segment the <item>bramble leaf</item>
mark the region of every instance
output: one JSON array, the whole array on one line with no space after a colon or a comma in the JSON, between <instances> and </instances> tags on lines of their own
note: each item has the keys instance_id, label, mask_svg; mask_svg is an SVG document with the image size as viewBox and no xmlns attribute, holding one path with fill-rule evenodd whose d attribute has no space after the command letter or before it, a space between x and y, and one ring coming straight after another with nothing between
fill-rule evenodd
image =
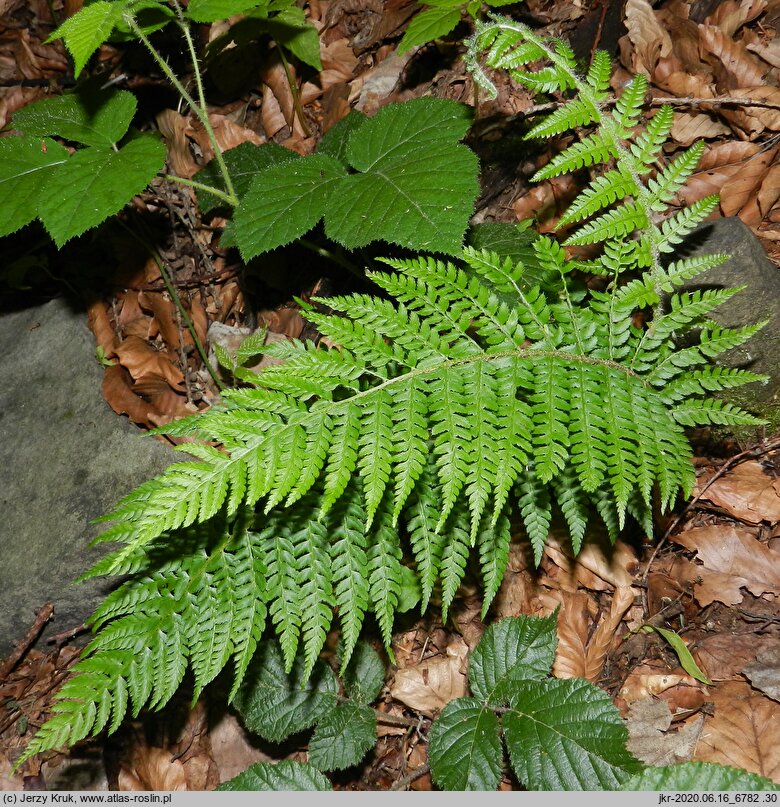
<instances>
[{"instance_id":1,"label":"bramble leaf","mask_svg":"<svg viewBox=\"0 0 780 807\"><path fill-rule=\"evenodd\" d=\"M267 9L269 0L191 0L186 9L185 14L189 19L199 23L210 23L229 18L256 9Z\"/></svg>"},{"instance_id":2,"label":"bramble leaf","mask_svg":"<svg viewBox=\"0 0 780 807\"><path fill-rule=\"evenodd\" d=\"M72 238L96 226L117 212L148 184L162 167L165 160L165 146L153 135L142 135L118 150L91 148L77 152L47 180L46 192L40 201L39 215L47 231L59 247Z\"/></svg>"},{"instance_id":3,"label":"bramble leaf","mask_svg":"<svg viewBox=\"0 0 780 807\"><path fill-rule=\"evenodd\" d=\"M509 709L503 718L504 735L513 770L523 784L531 790L616 790L642 766L626 749L627 730L617 710L606 693L586 680L576 678L563 680L526 681L515 685Z\"/></svg>"},{"instance_id":4,"label":"bramble leaf","mask_svg":"<svg viewBox=\"0 0 780 807\"><path fill-rule=\"evenodd\" d=\"M368 705L378 697L384 682L385 674L384 666L375 650L365 642L360 642L356 647L344 674L344 682L348 696L361 705Z\"/></svg>"},{"instance_id":5,"label":"bramble leaf","mask_svg":"<svg viewBox=\"0 0 780 807\"><path fill-rule=\"evenodd\" d=\"M341 770L357 764L376 743L376 715L370 707L347 701L337 706L319 721L309 743L309 761L322 770Z\"/></svg>"},{"instance_id":6,"label":"bramble leaf","mask_svg":"<svg viewBox=\"0 0 780 807\"><path fill-rule=\"evenodd\" d=\"M546 618L521 617L504 619L488 627L471 656L469 666L469 682L473 695L491 706L504 705L508 700L515 682L525 680L541 680L547 677L551 670L557 644L556 626L557 612Z\"/></svg>"},{"instance_id":7,"label":"bramble leaf","mask_svg":"<svg viewBox=\"0 0 780 807\"><path fill-rule=\"evenodd\" d=\"M127 2L108 2L102 0L93 3L82 8L54 31L46 41L50 42L62 38L66 47L74 59L74 74L77 78L94 52L108 39L116 25L121 21L128 6Z\"/></svg>"},{"instance_id":8,"label":"bramble leaf","mask_svg":"<svg viewBox=\"0 0 780 807\"><path fill-rule=\"evenodd\" d=\"M706 762L687 762L681 764L656 767L649 767L626 781L621 789L627 791L748 791L780 791L780 785L762 776L743 770Z\"/></svg>"},{"instance_id":9,"label":"bramble leaf","mask_svg":"<svg viewBox=\"0 0 780 807\"><path fill-rule=\"evenodd\" d=\"M314 665L311 675L307 680L303 655L298 656L290 673L286 672L280 647L276 642L267 641L260 646L248 670L243 684L233 702L240 713L247 729L271 741L280 742L293 734L310 727L335 707L338 685L332 670L320 660Z\"/></svg>"},{"instance_id":10,"label":"bramble leaf","mask_svg":"<svg viewBox=\"0 0 780 807\"><path fill-rule=\"evenodd\" d=\"M454 30L461 18L460 10L458 6L454 8L448 7L438 7L426 8L411 20L397 49L397 54L401 55L412 48L427 43L444 36Z\"/></svg>"},{"instance_id":11,"label":"bramble leaf","mask_svg":"<svg viewBox=\"0 0 780 807\"><path fill-rule=\"evenodd\" d=\"M256 175L234 215L235 237L245 262L261 253L289 243L307 232L321 219L331 198L342 192L341 187L346 171L339 162L325 155L314 155L301 159L291 158L289 162L273 165Z\"/></svg>"},{"instance_id":12,"label":"bramble leaf","mask_svg":"<svg viewBox=\"0 0 780 807\"><path fill-rule=\"evenodd\" d=\"M300 157L297 153L271 142L259 146L246 142L222 153L236 193L240 199L245 195L256 175L266 168L294 160ZM211 160L207 165L193 176L194 180L222 191L226 190L223 177L215 160ZM198 201L202 212L207 213L224 205L221 199L203 190L198 190Z\"/></svg>"},{"instance_id":13,"label":"bramble leaf","mask_svg":"<svg viewBox=\"0 0 780 807\"><path fill-rule=\"evenodd\" d=\"M349 140L347 152L350 165L359 172L345 178L328 205L325 217L326 235L352 250L379 239L411 248L455 254L460 250L468 221L478 192L476 155L458 142L468 130L471 114L469 108L455 102L439 99L425 98L385 107L360 127Z\"/></svg>"},{"instance_id":14,"label":"bramble leaf","mask_svg":"<svg viewBox=\"0 0 780 807\"><path fill-rule=\"evenodd\" d=\"M37 217L41 198L47 193L48 184L59 168L66 164L70 156L67 150L57 142L47 138L11 136L0 139L0 195L3 200L3 214L0 218L0 237L14 232Z\"/></svg>"},{"instance_id":15,"label":"bramble leaf","mask_svg":"<svg viewBox=\"0 0 780 807\"><path fill-rule=\"evenodd\" d=\"M239 775L217 787L217 791L332 791L331 783L319 770L312 765L290 760L283 760L277 763L262 762L253 764Z\"/></svg>"},{"instance_id":16,"label":"bramble leaf","mask_svg":"<svg viewBox=\"0 0 780 807\"><path fill-rule=\"evenodd\" d=\"M136 109L136 98L127 91L103 91L73 93L47 99L28 105L13 115L13 127L26 135L45 136L55 136L89 146L102 147L112 147L126 134Z\"/></svg>"},{"instance_id":17,"label":"bramble leaf","mask_svg":"<svg viewBox=\"0 0 780 807\"><path fill-rule=\"evenodd\" d=\"M433 780L441 788L455 791L478 790L496 790L502 773L502 754L499 723L493 711L485 707L477 700L470 698L459 698L448 703L432 726L429 736L428 755Z\"/></svg>"}]
</instances>

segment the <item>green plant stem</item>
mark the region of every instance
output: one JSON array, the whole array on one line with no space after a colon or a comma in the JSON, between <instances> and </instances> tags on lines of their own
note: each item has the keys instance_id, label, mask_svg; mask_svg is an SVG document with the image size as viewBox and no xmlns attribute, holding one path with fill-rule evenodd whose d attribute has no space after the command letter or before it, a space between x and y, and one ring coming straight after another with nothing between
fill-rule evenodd
<instances>
[{"instance_id":1,"label":"green plant stem","mask_svg":"<svg viewBox=\"0 0 780 807\"><path fill-rule=\"evenodd\" d=\"M290 68L282 47L277 42L277 49L281 63L285 73L287 82L291 92L295 113L298 118L306 138L311 136L311 131L305 119L304 113L297 84L293 80Z\"/></svg>"},{"instance_id":2,"label":"green plant stem","mask_svg":"<svg viewBox=\"0 0 780 807\"><path fill-rule=\"evenodd\" d=\"M223 200L232 206L234 205L234 200L228 194L221 190L197 181L190 179L183 178L173 174L164 173L159 175L164 179L183 185L207 192Z\"/></svg>"},{"instance_id":3,"label":"green plant stem","mask_svg":"<svg viewBox=\"0 0 780 807\"><path fill-rule=\"evenodd\" d=\"M203 126L214 152L214 157L222 174L229 202L232 206L236 206L239 201L234 189L232 181L214 132L209 120L204 98L202 94L202 85L199 65L190 33L186 25L179 20L177 22L190 47L190 51L193 61L193 68L200 96L201 103L196 102L173 71L161 54L157 51L136 21L132 14L125 14L125 20L133 32L147 49L160 68L182 98L186 102Z\"/></svg>"},{"instance_id":4,"label":"green plant stem","mask_svg":"<svg viewBox=\"0 0 780 807\"><path fill-rule=\"evenodd\" d=\"M141 235L140 240L146 248L155 262L168 292L192 338L197 351L207 371L221 393L225 390L225 386L210 362L206 351L197 333L193 322L185 308L165 266L159 251L145 238ZM125 229L134 237L138 237L138 233L134 231L120 219L117 219L121 225Z\"/></svg>"}]
</instances>

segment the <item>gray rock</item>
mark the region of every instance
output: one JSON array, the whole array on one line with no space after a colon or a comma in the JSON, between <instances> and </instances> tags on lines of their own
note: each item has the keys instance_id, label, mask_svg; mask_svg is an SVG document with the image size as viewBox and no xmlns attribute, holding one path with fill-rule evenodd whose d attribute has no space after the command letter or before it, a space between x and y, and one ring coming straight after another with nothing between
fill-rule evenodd
<instances>
[{"instance_id":1,"label":"gray rock","mask_svg":"<svg viewBox=\"0 0 780 807\"><path fill-rule=\"evenodd\" d=\"M74 586L73 581L101 557L101 551L87 546L100 529L90 521L106 512L129 490L182 457L111 411L101 395L102 369L95 357L94 340L87 327L85 312L73 309L65 300L54 300L42 306L0 315L0 486L0 543L3 552L0 567L0 658L8 655L15 641L24 636L34 619L36 608L52 601L56 612L43 637L79 626L109 589L110 581L96 580Z\"/></svg>"},{"instance_id":2,"label":"gray rock","mask_svg":"<svg viewBox=\"0 0 780 807\"><path fill-rule=\"evenodd\" d=\"M720 356L718 362L731 367L740 367L771 376L767 385L755 384L722 393L721 397L745 408L769 421L769 428L773 431L780 427L780 269L769 259L760 242L739 218L723 218L700 225L683 245L682 255L694 255L720 252L732 255L729 261L702 274L686 285L690 288L747 286L744 290L716 309L711 317L723 327L739 327L768 319L766 327L745 344Z\"/></svg>"}]
</instances>

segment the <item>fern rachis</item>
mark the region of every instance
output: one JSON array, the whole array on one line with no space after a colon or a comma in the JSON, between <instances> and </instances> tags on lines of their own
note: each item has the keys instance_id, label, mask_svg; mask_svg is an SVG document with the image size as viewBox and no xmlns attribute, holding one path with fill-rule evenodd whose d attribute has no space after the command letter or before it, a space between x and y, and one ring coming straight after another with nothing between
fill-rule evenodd
<instances>
[{"instance_id":1,"label":"fern rachis","mask_svg":"<svg viewBox=\"0 0 780 807\"><path fill-rule=\"evenodd\" d=\"M326 349L295 341L264 346L261 352L285 360L260 374L252 387L226 392L222 407L166 427L166 431L219 443L225 450L186 445L196 460L177 464L126 497L107 518L117 522L98 539L121 543L90 574L135 573L95 614L96 637L26 756L119 724L126 709L163 705L191 666L198 692L232 659L237 687L268 622L277 633L288 670L302 647L306 672L313 668L336 608L342 630L346 665L368 611L374 613L388 648L409 554L427 606L439 581L445 613L454 598L473 548L483 574L486 613L505 572L513 517L522 524L539 562L556 504L578 550L594 509L614 536L629 514L647 526L655 489L664 508L692 490L694 478L684 424L752 422L750 415L707 398L712 391L760 380L754 373L715 369L708 360L751 337L756 328L718 329L706 316L732 292L672 293L685 280L722 260L722 256L666 262L663 258L712 208L706 200L661 221L656 215L695 166L696 148L660 171L654 165L671 122L669 111L660 110L644 130L634 134L644 92L641 79L634 79L611 111L605 103L610 64L601 55L583 78L565 45L550 48L521 24L500 20L477 26L470 60L479 77L476 52L487 48L489 63L509 65L514 75L536 89L577 90L578 96L535 130L546 136L590 124L596 131L555 158L541 176L610 162L578 200L565 221L580 225L567 243L602 243L602 254L588 265L610 285L574 298L570 277L575 265L556 241L539 237L534 246L537 263L558 283L543 287L525 282L524 269L492 253L466 249L459 264L426 258L387 261L389 271L369 275L387 297L356 294L314 302L305 314L332 346ZM698 343L678 349L675 336L699 328ZM544 57L551 65L534 73L519 71L522 64ZM647 312L647 326L632 325L634 314Z\"/></svg>"}]
</instances>

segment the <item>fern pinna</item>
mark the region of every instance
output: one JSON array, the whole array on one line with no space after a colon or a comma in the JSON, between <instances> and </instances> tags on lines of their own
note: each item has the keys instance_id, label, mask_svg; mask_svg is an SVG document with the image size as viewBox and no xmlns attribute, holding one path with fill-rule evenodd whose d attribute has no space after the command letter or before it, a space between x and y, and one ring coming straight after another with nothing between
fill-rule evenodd
<instances>
[{"instance_id":1,"label":"fern pinna","mask_svg":"<svg viewBox=\"0 0 780 807\"><path fill-rule=\"evenodd\" d=\"M554 240L540 236L533 247L546 279L542 286L525 281L523 266L485 251L467 249L457 264L426 257L387 261L390 271L369 273L383 295L357 294L317 301L305 312L330 348L292 340L255 348L282 361L256 376L241 368L235 374L249 385L226 393L221 407L165 428L169 434L201 438L182 447L196 460L180 463L130 493L106 519L116 522L98 539L121 544L88 574L133 574L91 618L97 635L58 697L53 716L28 746L24 757L118 725L127 710L166 704L190 666L196 695L232 660L235 693L267 623L273 624L289 669L300 648L311 671L337 611L347 663L367 613L373 611L388 649L409 555L426 607L438 584L445 616L474 550L484 579L484 612L501 585L514 526L526 534L539 562L556 504L577 552L584 538L590 512L597 512L614 538L629 513L649 531L654 491L663 509L691 490L694 477L684 425L755 422L751 416L711 396L711 392L761 379L748 371L714 367L708 360L746 341L760 326L723 330L706 317L737 290L673 291L682 283L725 257L674 257L676 246L716 205L711 197L664 218L667 205L693 170L701 150L697 147L658 167L673 114L662 107L644 129L636 129L647 82L637 76L613 106L608 103L609 60L599 53L584 78L563 42L549 47L521 24L498 18L477 28L468 57L478 79L490 91L478 54L537 91L576 92L528 135L550 137L574 127L592 129L539 172L538 179L585 167L606 165L565 214L562 225L582 223L567 243L603 245L599 257L576 262ZM575 268L603 277L600 289L575 292L570 279ZM680 348L674 339L694 327L699 337ZM532 72L519 68L542 58L548 65Z\"/></svg>"}]
</instances>

